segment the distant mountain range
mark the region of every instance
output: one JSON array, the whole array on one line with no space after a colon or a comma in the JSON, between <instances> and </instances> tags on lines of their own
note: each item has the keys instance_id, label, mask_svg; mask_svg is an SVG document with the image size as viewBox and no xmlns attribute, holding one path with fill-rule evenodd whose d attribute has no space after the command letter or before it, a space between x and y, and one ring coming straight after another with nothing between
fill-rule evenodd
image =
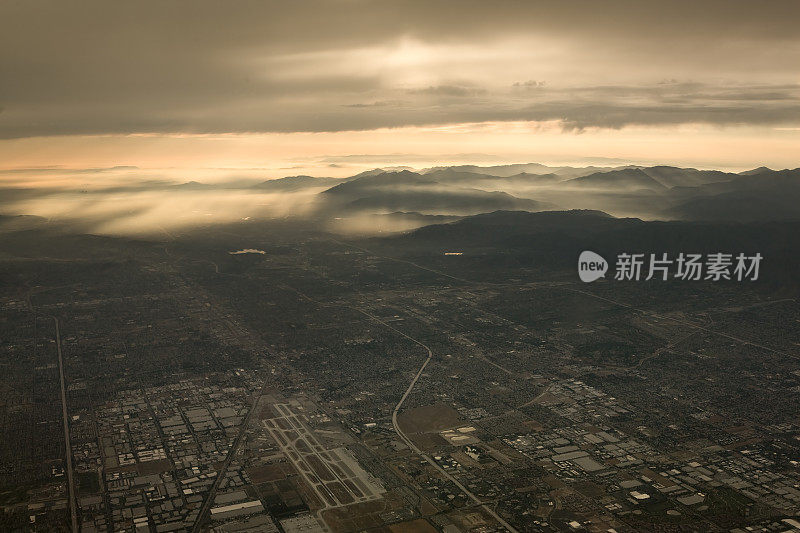
<instances>
[{"instance_id":1,"label":"distant mountain range","mask_svg":"<svg viewBox=\"0 0 800 533\"><path fill-rule=\"evenodd\" d=\"M252 187L260 190L272 192L297 192L302 190L323 187L331 187L342 182L342 179L325 177L315 177L304 175L298 175L264 181Z\"/></svg>"},{"instance_id":2,"label":"distant mountain range","mask_svg":"<svg viewBox=\"0 0 800 533\"><path fill-rule=\"evenodd\" d=\"M738 173L669 166L553 167L534 163L482 167L473 165L443 166L414 170L405 167L377 168L344 178L297 175L255 183L243 179L213 183L190 181L178 184L164 180L150 180L76 191L57 188L2 187L0 214L19 214L15 207L42 197L60 203L61 195L79 193L86 196L85 202L101 202L106 197L121 206L125 196L145 191L158 191L168 195L184 195L210 213L220 210L227 191L237 194L265 194L263 216L270 219L275 205L286 205L281 215L334 225L371 229L382 232L411 230L428 224L499 211L541 211L604 212L618 218L635 218L645 220L716 222L756 222L800 219L800 169L773 170L764 166ZM294 205L299 206L296 214L291 211Z\"/></svg>"},{"instance_id":3,"label":"distant mountain range","mask_svg":"<svg viewBox=\"0 0 800 533\"><path fill-rule=\"evenodd\" d=\"M673 258L680 252L711 253L723 251L730 253L760 253L770 261L763 270L764 279L796 288L800 282L797 278L797 261L800 256L800 241L795 237L800 230L800 220L787 221L737 222L645 221L633 218L616 218L599 211L573 210L540 212L502 211L471 216L451 223L429 225L404 234L376 241L376 245L403 250L411 256L442 256L445 251L456 251L470 257L470 261L484 261L563 270L573 277L578 251L593 250L612 262L619 253L666 253Z\"/></svg>"},{"instance_id":4,"label":"distant mountain range","mask_svg":"<svg viewBox=\"0 0 800 533\"><path fill-rule=\"evenodd\" d=\"M435 167L422 170L422 174L444 170L450 170L458 172L466 172L498 177L508 177L520 174L553 174L563 179L567 179L579 177L598 172L604 172L612 170L616 170L631 167L597 167L593 166L583 167L573 167L569 166L551 167L542 164L534 163L526 163L522 164L514 164L483 167L472 165L449 166Z\"/></svg>"},{"instance_id":5,"label":"distant mountain range","mask_svg":"<svg viewBox=\"0 0 800 533\"><path fill-rule=\"evenodd\" d=\"M637 168L626 169L595 173L585 176L567 180L563 185L572 186L594 188L609 190L641 190L639 189L659 191L667 188L663 184L653 178L641 169Z\"/></svg>"},{"instance_id":6,"label":"distant mountain range","mask_svg":"<svg viewBox=\"0 0 800 533\"><path fill-rule=\"evenodd\" d=\"M330 209L381 212L412 211L427 214L471 214L502 209L521 209L529 211L538 211L551 207L546 203L526 198L519 198L505 192L483 189L470 186L477 175L470 173L461 173L442 170L425 174L404 170L397 172L387 172L363 175L338 184L322 193Z\"/></svg>"},{"instance_id":7,"label":"distant mountain range","mask_svg":"<svg viewBox=\"0 0 800 533\"><path fill-rule=\"evenodd\" d=\"M285 178L273 187L292 191L329 184L334 185L319 194L325 206L332 211L360 211L379 213L400 211L464 216L499 210L540 211L558 209L582 209L603 210L618 216L632 216L649 219L678 220L779 220L800 218L800 169L776 171L763 167L740 173L665 166L608 168L597 171L595 166L584 169L525 164L492 167L462 166L430 168L421 171L376 169L345 179L301 177ZM269 181L259 187L268 187Z\"/></svg>"},{"instance_id":8,"label":"distant mountain range","mask_svg":"<svg viewBox=\"0 0 800 533\"><path fill-rule=\"evenodd\" d=\"M800 169L776 171L767 169L754 173L746 173L727 181L722 181L689 188L675 188L670 192L675 205L664 211L665 218L691 220L721 220L744 221L800 219Z\"/></svg>"}]
</instances>

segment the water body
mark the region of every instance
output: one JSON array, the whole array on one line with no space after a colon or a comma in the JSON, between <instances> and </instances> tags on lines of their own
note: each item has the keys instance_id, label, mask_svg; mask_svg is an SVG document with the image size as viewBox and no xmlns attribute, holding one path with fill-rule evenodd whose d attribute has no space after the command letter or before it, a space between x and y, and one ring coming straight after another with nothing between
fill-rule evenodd
<instances>
[{"instance_id":1,"label":"water body","mask_svg":"<svg viewBox=\"0 0 800 533\"><path fill-rule=\"evenodd\" d=\"M228 252L232 255L249 254L266 254L266 252L262 250L256 249L243 249L241 250Z\"/></svg>"}]
</instances>

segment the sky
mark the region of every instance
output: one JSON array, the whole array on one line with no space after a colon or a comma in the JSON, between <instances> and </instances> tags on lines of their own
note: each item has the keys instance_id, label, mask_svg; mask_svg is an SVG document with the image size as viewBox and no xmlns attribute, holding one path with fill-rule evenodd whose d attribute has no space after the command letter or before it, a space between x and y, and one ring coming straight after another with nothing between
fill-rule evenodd
<instances>
[{"instance_id":1,"label":"sky","mask_svg":"<svg viewBox=\"0 0 800 533\"><path fill-rule=\"evenodd\" d=\"M743 169L764 165L780 168L800 166L800 5L795 1L523 1L366 1L230 2L201 0L137 2L0 0L0 181L36 185L59 179L84 183L130 175L112 169L136 166L141 176L165 174L212 180L304 174L342 176L377 166L528 162L564 164L665 163L706 168Z\"/></svg>"}]
</instances>

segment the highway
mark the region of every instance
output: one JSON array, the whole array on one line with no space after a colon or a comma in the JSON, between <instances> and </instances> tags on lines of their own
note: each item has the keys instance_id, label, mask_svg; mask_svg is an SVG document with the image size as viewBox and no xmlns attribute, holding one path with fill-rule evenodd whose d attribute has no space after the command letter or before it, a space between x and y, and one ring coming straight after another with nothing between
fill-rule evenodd
<instances>
[{"instance_id":1,"label":"highway","mask_svg":"<svg viewBox=\"0 0 800 533\"><path fill-rule=\"evenodd\" d=\"M749 345L785 357L798 359L800 356L780 351L747 339L740 338L726 333L714 330L688 321L639 308L629 304L608 298L586 291L566 287L565 290L571 291L636 311L645 315L664 320L668 320L688 327L735 341L741 344Z\"/></svg>"},{"instance_id":2,"label":"highway","mask_svg":"<svg viewBox=\"0 0 800 533\"><path fill-rule=\"evenodd\" d=\"M398 422L397 417L404 403L415 387L422 374L433 357L433 352L427 345L389 324L378 317L356 307L339 304L330 304L319 301L308 296L296 289L287 285L282 285L282 287L292 290L305 299L325 307L342 307L351 309L365 316L418 345L426 350L427 356L410 383L408 387L394 408L392 414L392 425L397 435L409 448L413 452L432 466L444 477L456 485L471 501L479 506L511 533L518 533L518 531L504 520L497 513L439 465L435 461L416 446L405 434L400 427Z\"/></svg>"},{"instance_id":3,"label":"highway","mask_svg":"<svg viewBox=\"0 0 800 533\"><path fill-rule=\"evenodd\" d=\"M502 518L491 508L477 497L462 484L439 465L430 457L417 447L409 437L407 437L400 427L397 418L404 402L411 393L428 364L431 360L433 356L431 349L427 346L419 341L403 333L400 334L425 348L428 354L427 357L409 385L409 386L395 407L392 414L392 422L394 429L398 436L412 451L423 459L433 467L444 477L457 486L465 495L510 532L517 533L517 530L509 524Z\"/></svg>"},{"instance_id":4,"label":"highway","mask_svg":"<svg viewBox=\"0 0 800 533\"><path fill-rule=\"evenodd\" d=\"M60 383L60 388L64 434L66 462L67 483L68 487L71 521L71 529L74 533L78 532L77 504L73 474L72 453L67 405L63 358L60 336L59 320L55 317L50 317L54 321Z\"/></svg>"},{"instance_id":5,"label":"highway","mask_svg":"<svg viewBox=\"0 0 800 533\"><path fill-rule=\"evenodd\" d=\"M209 490L198 515L191 529L192 532L196 533L200 531L204 518L208 513L216 495L220 482L224 477L228 467L236 454L250 424L254 413L260 399L264 393L266 386L265 384L260 392L256 395L247 416L243 421L240 429L222 465L219 469L212 485Z\"/></svg>"},{"instance_id":6,"label":"highway","mask_svg":"<svg viewBox=\"0 0 800 533\"><path fill-rule=\"evenodd\" d=\"M577 289L567 286L562 286L563 290L569 291L627 308L652 317L670 321L715 335L735 341L741 344L749 345L779 355L796 359L800 359L798 355L781 351L759 343L705 327L688 321L639 308L629 304L598 295L589 291ZM516 288L526 285L501 283L484 280L480 281L470 280L451 275L445 272L420 265L404 259L381 255L368 249L357 246L351 243L345 242L330 238L335 243L365 252L380 258L411 265L415 267L468 285L475 284L498 287L507 287L512 286ZM768 305L788 301L795 301L794 297L759 303L752 305ZM473 294L465 289L464 293Z\"/></svg>"}]
</instances>

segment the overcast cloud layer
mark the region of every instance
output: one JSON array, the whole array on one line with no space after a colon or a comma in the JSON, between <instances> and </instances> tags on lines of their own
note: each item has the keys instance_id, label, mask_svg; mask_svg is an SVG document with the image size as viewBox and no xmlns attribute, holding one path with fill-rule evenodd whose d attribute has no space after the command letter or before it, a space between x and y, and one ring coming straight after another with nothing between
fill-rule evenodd
<instances>
[{"instance_id":1,"label":"overcast cloud layer","mask_svg":"<svg viewBox=\"0 0 800 533\"><path fill-rule=\"evenodd\" d=\"M491 121L560 120L567 129L692 123L797 126L800 120L800 4L794 1L619 2L358 1L318 2L116 2L0 1L0 138L82 134L272 132L364 130L385 127Z\"/></svg>"}]
</instances>

